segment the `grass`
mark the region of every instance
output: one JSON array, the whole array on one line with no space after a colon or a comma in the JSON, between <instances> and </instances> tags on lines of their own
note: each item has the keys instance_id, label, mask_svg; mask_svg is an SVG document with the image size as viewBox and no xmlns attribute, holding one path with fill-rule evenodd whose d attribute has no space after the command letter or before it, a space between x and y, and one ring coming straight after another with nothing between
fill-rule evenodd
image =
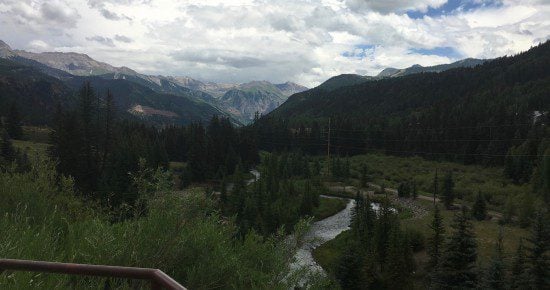
<instances>
[{"instance_id":1,"label":"grass","mask_svg":"<svg viewBox=\"0 0 550 290\"><path fill-rule=\"evenodd\" d=\"M22 127L23 131L23 139L26 140L38 143L48 143L50 139L51 128L47 127L29 126L24 126Z\"/></svg>"},{"instance_id":2,"label":"grass","mask_svg":"<svg viewBox=\"0 0 550 290\"><path fill-rule=\"evenodd\" d=\"M320 198L320 202L318 207L314 209L313 216L314 214L315 221L321 220L331 216L343 210L346 206L348 202L347 200L335 198Z\"/></svg>"},{"instance_id":3,"label":"grass","mask_svg":"<svg viewBox=\"0 0 550 290\"><path fill-rule=\"evenodd\" d=\"M334 275L337 264L342 254L343 249L345 249L347 245L350 238L351 233L349 230L343 232L334 239L327 242L316 248L313 252L313 256L316 262L330 275Z\"/></svg>"},{"instance_id":4,"label":"grass","mask_svg":"<svg viewBox=\"0 0 550 290\"><path fill-rule=\"evenodd\" d=\"M366 163L372 183L383 184L387 187L396 188L401 182L409 180L414 180L418 187L420 194L429 194L432 190L434 174L437 168L439 174L440 188L442 188L442 182L444 177L447 172L452 171L455 184L455 193L459 196L463 196L466 201L471 202L475 199L477 192L480 191L485 195L489 202L495 208L502 207L505 203L508 196L517 196L523 193L531 192L531 184L517 185L512 183L512 181L504 177L503 167L485 167L477 165L465 165L457 163L428 160L418 157L404 157L388 156L381 154L369 154L355 156L350 158L351 172L354 177L359 178L361 166Z\"/></svg>"},{"instance_id":5,"label":"grass","mask_svg":"<svg viewBox=\"0 0 550 290\"><path fill-rule=\"evenodd\" d=\"M478 251L478 260L484 265L491 257L494 251L494 247L498 236L499 230L502 229L503 233L503 246L505 254L512 254L516 249L521 238L526 238L529 234L529 230L515 226L507 225L500 226L497 222L489 220L482 221L472 220L477 241ZM429 225L431 223L433 215L433 211L430 211L430 214L418 219L410 220L403 220L401 225L405 228L415 229L422 233L425 237L429 236L431 232ZM440 206L447 234L451 232L450 226L454 216L459 210L446 210ZM431 204L430 202L421 200L416 201L429 208Z\"/></svg>"},{"instance_id":6,"label":"grass","mask_svg":"<svg viewBox=\"0 0 550 290\"><path fill-rule=\"evenodd\" d=\"M22 151L24 151L31 154L37 154L42 156L46 156L48 148L51 145L44 143L38 143L31 141L16 140L12 140L12 145L13 143L14 147Z\"/></svg>"}]
</instances>

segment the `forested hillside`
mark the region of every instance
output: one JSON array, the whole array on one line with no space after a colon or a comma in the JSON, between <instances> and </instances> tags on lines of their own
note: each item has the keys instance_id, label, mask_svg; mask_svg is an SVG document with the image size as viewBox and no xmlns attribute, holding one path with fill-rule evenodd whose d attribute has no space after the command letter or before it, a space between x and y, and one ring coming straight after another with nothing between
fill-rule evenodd
<instances>
[{"instance_id":1,"label":"forested hillside","mask_svg":"<svg viewBox=\"0 0 550 290\"><path fill-rule=\"evenodd\" d=\"M499 58L473 68L458 68L439 73L424 73L363 83L327 92L319 87L293 96L279 108L263 118L255 125L260 135L260 145L269 150L296 148L313 154L326 153L329 117L331 120L331 152L342 155L363 153L369 150L381 150L389 154L405 156L418 155L430 158L489 165L507 165L506 172L516 183L527 182L533 175L541 186L534 189L542 193L550 192L547 186L542 188L542 177L547 175L549 138L548 122L550 107L550 41L517 55Z\"/></svg>"}]
</instances>

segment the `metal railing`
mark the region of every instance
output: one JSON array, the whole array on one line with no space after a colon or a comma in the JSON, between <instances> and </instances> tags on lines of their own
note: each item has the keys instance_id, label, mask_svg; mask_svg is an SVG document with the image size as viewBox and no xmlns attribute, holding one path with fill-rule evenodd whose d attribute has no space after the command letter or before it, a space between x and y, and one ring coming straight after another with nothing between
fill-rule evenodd
<instances>
[{"instance_id":1,"label":"metal railing","mask_svg":"<svg viewBox=\"0 0 550 290\"><path fill-rule=\"evenodd\" d=\"M151 289L156 290L162 289L177 290L187 290L177 282L159 269L141 268L83 264L63 263L27 260L5 259L0 259L0 275L5 270L57 273L73 275L92 276L97 276L129 279L148 280L151 284Z\"/></svg>"}]
</instances>

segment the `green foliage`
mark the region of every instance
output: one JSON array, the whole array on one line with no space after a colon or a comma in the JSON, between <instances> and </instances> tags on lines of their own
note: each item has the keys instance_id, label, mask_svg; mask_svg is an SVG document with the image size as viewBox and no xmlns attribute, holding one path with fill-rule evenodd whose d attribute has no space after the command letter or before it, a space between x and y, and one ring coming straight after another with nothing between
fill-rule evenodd
<instances>
[{"instance_id":1,"label":"green foliage","mask_svg":"<svg viewBox=\"0 0 550 290\"><path fill-rule=\"evenodd\" d=\"M0 219L0 227L3 237L0 241L0 256L8 258L160 268L190 289L287 289L296 281L285 279L289 270L288 263L294 252L282 238L263 238L251 232L246 234L243 239L233 239L236 229L231 221L222 222L214 203L200 192L189 192L185 194L166 193L156 194L147 201L147 215L133 217L114 223L104 211L90 203L75 197L73 180L61 176L59 181L53 164L45 160L37 160L29 173L0 173L0 209L3 213ZM8 276L0 274L0 284L7 289L26 289L30 288L51 289L67 288L72 289L103 289L106 279L76 277L65 275L46 275L24 272L10 272ZM149 286L144 282L135 281L133 285L116 279L109 283L116 289L144 288ZM145 187L159 189L164 187L163 182L157 184L153 177Z\"/></svg>"},{"instance_id":2,"label":"green foliage","mask_svg":"<svg viewBox=\"0 0 550 290\"><path fill-rule=\"evenodd\" d=\"M319 194L324 191L320 183L309 180L298 180L298 178L307 176L309 171L309 163L302 154L267 154L263 159L260 170L262 177L247 188L240 164L235 174L235 180L227 208L229 214L236 214L236 219L241 235L252 229L261 234L267 236L276 232L282 227L286 233L290 232L301 217L313 215L314 211L319 205Z\"/></svg>"},{"instance_id":3,"label":"green foliage","mask_svg":"<svg viewBox=\"0 0 550 290\"><path fill-rule=\"evenodd\" d=\"M443 253L436 270L432 283L438 289L446 289L453 288L466 289L475 288L477 285L478 275L476 267L477 253L477 246L474 235L472 223L468 219L466 211L463 207L461 212L455 216L452 226L453 231L450 234Z\"/></svg>"},{"instance_id":4,"label":"green foliage","mask_svg":"<svg viewBox=\"0 0 550 290\"><path fill-rule=\"evenodd\" d=\"M356 205L353 215L351 229L351 235L347 236L347 246L339 258L334 272L343 289L406 289L412 287L412 274L415 268L412 254L413 242L409 233L402 230L397 215L390 209L387 200L381 203L378 217L372 209L370 199L364 199L360 193L356 195Z\"/></svg>"},{"instance_id":5,"label":"green foliage","mask_svg":"<svg viewBox=\"0 0 550 290\"><path fill-rule=\"evenodd\" d=\"M9 135L12 139L19 139L23 136L22 123L21 125L22 119L20 113L18 109L17 104L16 102L13 102L10 107L5 120L5 124L6 130Z\"/></svg>"},{"instance_id":6,"label":"green foliage","mask_svg":"<svg viewBox=\"0 0 550 290\"><path fill-rule=\"evenodd\" d=\"M472 216L478 220L478 221L485 220L487 216L487 207L486 203L485 198L481 192L478 192L477 197L473 205L472 210Z\"/></svg>"},{"instance_id":7,"label":"green foliage","mask_svg":"<svg viewBox=\"0 0 550 290\"><path fill-rule=\"evenodd\" d=\"M443 219L440 212L439 207L436 205L434 209L433 219L431 223L430 227L433 232L429 239L429 244L428 251L430 258L428 265L429 269L434 269L440 262L443 251L443 247L445 239L445 231L443 223Z\"/></svg>"},{"instance_id":8,"label":"green foliage","mask_svg":"<svg viewBox=\"0 0 550 290\"><path fill-rule=\"evenodd\" d=\"M523 244L523 239L521 239L514 256L509 283L511 289L525 289L529 288L530 281L528 276L528 272L525 248Z\"/></svg>"},{"instance_id":9,"label":"green foliage","mask_svg":"<svg viewBox=\"0 0 550 290\"><path fill-rule=\"evenodd\" d=\"M518 157L520 172L528 172L519 182L527 182L541 152L537 152L538 145L549 136L544 126L549 116L543 116L533 123L533 111L547 112L549 108L545 98L549 93L550 74L546 68L550 65L550 42L547 41L521 54L495 59L473 68L458 68L436 73L413 74L402 77L359 82L327 91L321 86L295 95L268 115L260 119L255 125L258 129L261 147L270 150L274 148L281 150L284 146L317 154L322 153L322 148L311 144L323 144L323 134L327 132L327 118L331 119L331 145L342 155L353 155L372 150L379 150L386 153L401 156L421 156L437 160L459 161L467 164L504 165L507 153L512 160ZM293 135L293 129L301 127L317 126L325 128ZM284 139L282 146L273 146L273 141ZM511 147L525 147L509 155Z\"/></svg>"},{"instance_id":10,"label":"green foliage","mask_svg":"<svg viewBox=\"0 0 550 290\"><path fill-rule=\"evenodd\" d=\"M492 258L488 268L482 281L483 289L489 289L502 290L506 289L506 266L504 260L503 246L502 243L503 237L501 228L495 247L495 252Z\"/></svg>"},{"instance_id":11,"label":"green foliage","mask_svg":"<svg viewBox=\"0 0 550 290\"><path fill-rule=\"evenodd\" d=\"M527 259L529 264L528 268L528 272L530 280L530 285L532 289L547 289L550 285L550 232L548 228L548 222L549 220L546 214L542 212L537 212L532 228L532 233L528 240L528 252Z\"/></svg>"}]
</instances>

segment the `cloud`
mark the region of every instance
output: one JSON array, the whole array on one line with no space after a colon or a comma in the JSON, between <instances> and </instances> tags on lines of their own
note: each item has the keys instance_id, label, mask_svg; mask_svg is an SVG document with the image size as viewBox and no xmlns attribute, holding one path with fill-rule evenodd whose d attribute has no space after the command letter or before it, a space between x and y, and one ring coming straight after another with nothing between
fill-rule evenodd
<instances>
[{"instance_id":1,"label":"cloud","mask_svg":"<svg viewBox=\"0 0 550 290\"><path fill-rule=\"evenodd\" d=\"M133 40L131 38L121 35L116 34L114 38L115 40L120 42L129 43L133 42Z\"/></svg>"},{"instance_id":2,"label":"cloud","mask_svg":"<svg viewBox=\"0 0 550 290\"><path fill-rule=\"evenodd\" d=\"M43 1L36 2L29 0L22 0L18 1L14 0L4 0L1 4L7 8L1 12L3 17L9 18L10 21L21 24L26 23L36 29L36 26L45 25L56 26L61 25L65 27L74 27L80 18L78 11L66 2L61 0Z\"/></svg>"},{"instance_id":3,"label":"cloud","mask_svg":"<svg viewBox=\"0 0 550 290\"><path fill-rule=\"evenodd\" d=\"M251 80L269 80L275 82L294 81L311 87L332 76L343 73L356 73L374 75L386 67L403 68L417 63L425 66L450 62L466 57L489 58L518 53L548 38L550 34L550 3L546 0L388 0L384 1L350 0L192 0L182 1L174 0L154 1L132 0L0 0L0 38L15 48L39 51L47 50L80 52L116 66L126 66L144 73L171 75L184 75L205 80L228 82L247 82ZM47 46L40 44L36 40L47 40ZM499 1L498 5L484 5L495 1Z\"/></svg>"},{"instance_id":4,"label":"cloud","mask_svg":"<svg viewBox=\"0 0 550 290\"><path fill-rule=\"evenodd\" d=\"M113 47L115 46L113 39L107 37L99 36L95 35L97 36L90 37L86 37L86 40L96 42L106 46Z\"/></svg>"},{"instance_id":5,"label":"cloud","mask_svg":"<svg viewBox=\"0 0 550 290\"><path fill-rule=\"evenodd\" d=\"M127 20L131 21L133 19L123 14L118 14L110 11L104 8L100 8L99 11L103 17L104 17L107 19L117 21L123 20Z\"/></svg>"},{"instance_id":6,"label":"cloud","mask_svg":"<svg viewBox=\"0 0 550 290\"><path fill-rule=\"evenodd\" d=\"M125 20L132 21L132 18L124 14L120 13L120 14L112 11L108 9L108 6L119 5L136 5L145 3L149 3L151 1L125 0L89 0L88 5L90 8L95 9L105 18L109 20L118 21Z\"/></svg>"}]
</instances>

